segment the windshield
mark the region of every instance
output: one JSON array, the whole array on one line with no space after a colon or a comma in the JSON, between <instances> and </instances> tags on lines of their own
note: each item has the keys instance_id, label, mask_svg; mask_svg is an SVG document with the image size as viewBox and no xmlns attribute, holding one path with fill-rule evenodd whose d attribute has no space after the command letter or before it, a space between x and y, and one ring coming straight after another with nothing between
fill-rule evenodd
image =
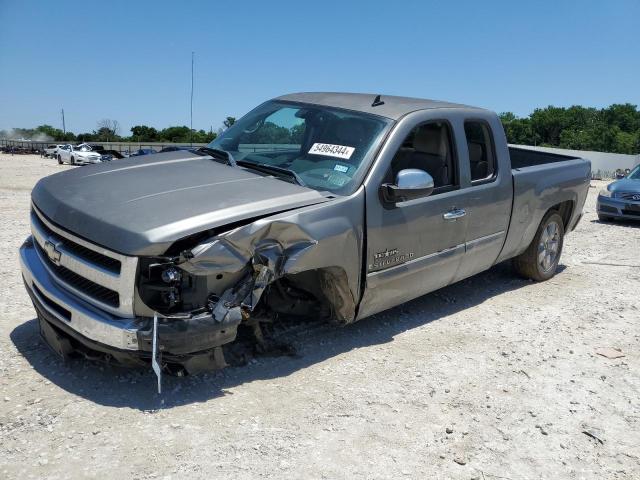
<instances>
[{"instance_id":1,"label":"windshield","mask_svg":"<svg viewBox=\"0 0 640 480\"><path fill-rule=\"evenodd\" d=\"M391 120L373 115L314 105L271 101L258 107L243 117L211 143L209 147L230 152L236 160L285 168L296 173L306 186L320 190L327 190L341 194L349 194L358 186L386 130L392 124Z\"/></svg>"},{"instance_id":2,"label":"windshield","mask_svg":"<svg viewBox=\"0 0 640 480\"><path fill-rule=\"evenodd\" d=\"M635 180L640 180L640 165L638 165L628 174L627 178Z\"/></svg>"}]
</instances>

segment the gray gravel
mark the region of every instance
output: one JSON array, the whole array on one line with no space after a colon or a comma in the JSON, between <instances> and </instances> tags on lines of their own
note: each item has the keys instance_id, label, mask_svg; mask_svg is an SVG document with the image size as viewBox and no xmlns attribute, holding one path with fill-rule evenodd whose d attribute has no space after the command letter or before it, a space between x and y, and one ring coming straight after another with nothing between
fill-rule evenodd
<instances>
[{"instance_id":1,"label":"gray gravel","mask_svg":"<svg viewBox=\"0 0 640 480\"><path fill-rule=\"evenodd\" d=\"M36 156L0 156L0 309L0 478L286 478L635 479L640 478L640 309L640 224L600 224L595 214L595 197L603 182L594 182L585 208L587 216L566 242L559 274L548 282L537 284L515 278L507 264L346 328L315 327L294 337L300 356L259 359L248 366L195 377L167 379L163 397L154 394L154 377L149 371L130 371L78 361L63 364L39 341L33 309L22 286L16 250L28 233L29 192L37 178L70 168ZM618 348L625 356L611 360L595 353L598 348Z\"/></svg>"}]
</instances>

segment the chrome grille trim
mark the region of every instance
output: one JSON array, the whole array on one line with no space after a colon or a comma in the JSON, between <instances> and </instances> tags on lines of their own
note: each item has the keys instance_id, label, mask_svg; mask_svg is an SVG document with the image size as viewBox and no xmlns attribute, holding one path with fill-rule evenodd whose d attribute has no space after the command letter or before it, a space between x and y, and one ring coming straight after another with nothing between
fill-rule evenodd
<instances>
[{"instance_id":1,"label":"chrome grille trim","mask_svg":"<svg viewBox=\"0 0 640 480\"><path fill-rule=\"evenodd\" d=\"M640 192L614 192L614 198L617 198L626 200L634 202L640 202L640 200L634 200L633 197L636 196L640 196Z\"/></svg>"},{"instance_id":2,"label":"chrome grille trim","mask_svg":"<svg viewBox=\"0 0 640 480\"><path fill-rule=\"evenodd\" d=\"M138 261L137 257L133 257L120 254L91 243L62 229L51 222L32 203L31 224L32 236L40 248L35 250L43 258L46 242L51 243L60 254L59 265L69 271L93 283L118 293L119 300L118 305L110 305L91 295L89 291L85 291L66 282L51 266L51 259L41 258L43 264L56 283L88 302L105 311L117 316L134 318L133 305L136 272ZM74 248L74 244L120 263L119 274L115 268L106 268L103 262L94 263L87 255L81 255L78 248Z\"/></svg>"}]
</instances>

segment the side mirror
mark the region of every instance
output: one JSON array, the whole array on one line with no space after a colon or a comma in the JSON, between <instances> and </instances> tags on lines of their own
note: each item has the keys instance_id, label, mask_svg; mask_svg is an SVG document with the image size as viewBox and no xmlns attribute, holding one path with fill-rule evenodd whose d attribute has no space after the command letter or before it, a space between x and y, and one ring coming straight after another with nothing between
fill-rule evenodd
<instances>
[{"instance_id":1,"label":"side mirror","mask_svg":"<svg viewBox=\"0 0 640 480\"><path fill-rule=\"evenodd\" d=\"M397 173L395 184L383 184L381 187L384 199L390 203L396 203L411 200L428 196L434 191L434 181L430 174L425 171L418 169L404 169Z\"/></svg>"}]
</instances>

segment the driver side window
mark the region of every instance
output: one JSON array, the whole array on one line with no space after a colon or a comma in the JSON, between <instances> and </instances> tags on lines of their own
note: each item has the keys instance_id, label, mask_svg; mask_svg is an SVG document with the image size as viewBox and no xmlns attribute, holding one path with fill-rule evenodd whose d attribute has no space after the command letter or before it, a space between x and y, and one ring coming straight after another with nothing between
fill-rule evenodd
<instances>
[{"instance_id":1,"label":"driver side window","mask_svg":"<svg viewBox=\"0 0 640 480\"><path fill-rule=\"evenodd\" d=\"M395 183L396 175L403 169L420 169L430 174L434 181L434 190L432 195L452 190L459 186L456 156L454 151L450 126L446 122L440 121L422 123L414 128L405 139L392 161L390 171L387 175L387 181Z\"/></svg>"}]
</instances>

